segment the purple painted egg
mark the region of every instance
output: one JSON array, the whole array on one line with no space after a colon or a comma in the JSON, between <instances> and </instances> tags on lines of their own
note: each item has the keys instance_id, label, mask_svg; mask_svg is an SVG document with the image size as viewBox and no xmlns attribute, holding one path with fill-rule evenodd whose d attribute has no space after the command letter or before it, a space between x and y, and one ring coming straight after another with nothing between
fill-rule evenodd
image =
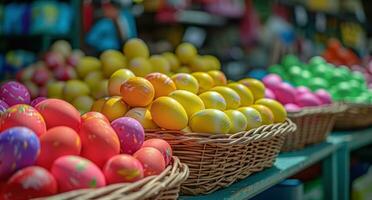
<instances>
[{"instance_id":1,"label":"purple painted egg","mask_svg":"<svg viewBox=\"0 0 372 200\"><path fill-rule=\"evenodd\" d=\"M112 127L115 131L117 134L119 138L121 150L122 153L131 154L135 153L138 149L140 149L144 141L144 130L141 124L136 120L132 118L126 117L122 117L115 120L111 123Z\"/></svg>"},{"instance_id":2,"label":"purple painted egg","mask_svg":"<svg viewBox=\"0 0 372 200\"><path fill-rule=\"evenodd\" d=\"M18 104L29 104L30 102L30 94L27 88L22 84L18 82L14 81L9 81L1 86L0 89L0 100L2 100L4 101L10 106Z\"/></svg>"},{"instance_id":3,"label":"purple painted egg","mask_svg":"<svg viewBox=\"0 0 372 200\"><path fill-rule=\"evenodd\" d=\"M305 93L311 93L310 89L304 86L300 86L296 88L296 95L301 95Z\"/></svg>"},{"instance_id":4,"label":"purple painted egg","mask_svg":"<svg viewBox=\"0 0 372 200\"><path fill-rule=\"evenodd\" d=\"M276 99L275 95L271 89L267 88L265 90L265 98L274 99Z\"/></svg>"},{"instance_id":5,"label":"purple painted egg","mask_svg":"<svg viewBox=\"0 0 372 200\"><path fill-rule=\"evenodd\" d=\"M279 84L273 91L277 100L284 104L293 103L295 102L296 92L295 88L294 88L289 84L284 82L280 84Z\"/></svg>"},{"instance_id":6,"label":"purple painted egg","mask_svg":"<svg viewBox=\"0 0 372 200\"><path fill-rule=\"evenodd\" d=\"M332 98L330 94L325 90L324 89L320 89L318 90L314 93L322 103L323 104L331 104L332 102Z\"/></svg>"},{"instance_id":7,"label":"purple painted egg","mask_svg":"<svg viewBox=\"0 0 372 200\"><path fill-rule=\"evenodd\" d=\"M40 143L38 138L36 134L31 130L27 128L23 127L13 127L6 130L0 133L0 180L9 176L17 170L34 164L39 153L40 149Z\"/></svg>"},{"instance_id":8,"label":"purple painted egg","mask_svg":"<svg viewBox=\"0 0 372 200\"><path fill-rule=\"evenodd\" d=\"M270 89L275 89L281 82L282 84L282 80L280 76L276 74L270 74L266 76L262 79L262 81L266 87Z\"/></svg>"},{"instance_id":9,"label":"purple painted egg","mask_svg":"<svg viewBox=\"0 0 372 200\"><path fill-rule=\"evenodd\" d=\"M322 104L318 97L315 95L311 93L306 93L299 96L297 96L296 100L296 104L300 106L301 107L305 107L318 106Z\"/></svg>"},{"instance_id":10,"label":"purple painted egg","mask_svg":"<svg viewBox=\"0 0 372 200\"><path fill-rule=\"evenodd\" d=\"M0 113L2 113L6 111L7 109L8 107L9 109L9 105L5 102L1 100L0 101Z\"/></svg>"},{"instance_id":11,"label":"purple painted egg","mask_svg":"<svg viewBox=\"0 0 372 200\"><path fill-rule=\"evenodd\" d=\"M30 105L34 107L39 103L47 99L46 97L38 97L34 99L33 99L30 104Z\"/></svg>"},{"instance_id":12,"label":"purple painted egg","mask_svg":"<svg viewBox=\"0 0 372 200\"><path fill-rule=\"evenodd\" d=\"M286 106L284 106L287 112L297 112L301 110L301 106L300 108L298 105L291 103L287 104L284 105Z\"/></svg>"}]
</instances>

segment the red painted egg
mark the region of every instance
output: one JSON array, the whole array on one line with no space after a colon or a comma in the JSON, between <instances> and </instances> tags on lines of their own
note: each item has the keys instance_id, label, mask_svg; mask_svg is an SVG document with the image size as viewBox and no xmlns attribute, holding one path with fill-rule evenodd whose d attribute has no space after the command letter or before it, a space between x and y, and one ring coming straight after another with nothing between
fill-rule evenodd
<instances>
[{"instance_id":1,"label":"red painted egg","mask_svg":"<svg viewBox=\"0 0 372 200\"><path fill-rule=\"evenodd\" d=\"M104 121L108 123L110 123L108 119L101 113L100 112L90 111L92 112L88 112L82 115L81 117L82 123L83 123L88 120L93 119L99 119Z\"/></svg>"},{"instance_id":2,"label":"red painted egg","mask_svg":"<svg viewBox=\"0 0 372 200\"><path fill-rule=\"evenodd\" d=\"M65 101L57 99L47 99L37 104L35 107L45 119L46 123L48 129L58 126L66 126L71 128L78 132L80 128L80 126L81 120L79 111L73 106L69 103Z\"/></svg>"},{"instance_id":3,"label":"red painted egg","mask_svg":"<svg viewBox=\"0 0 372 200\"><path fill-rule=\"evenodd\" d=\"M130 155L124 154L120 154L122 155L117 155L111 158L106 164L104 168L104 174L108 183L110 184L124 182L134 182L143 178L144 177L144 173L142 164L137 159Z\"/></svg>"},{"instance_id":4,"label":"red painted egg","mask_svg":"<svg viewBox=\"0 0 372 200\"><path fill-rule=\"evenodd\" d=\"M143 144L143 147L152 147L158 149L162 154L164 158L165 162L165 163L167 166L170 162L172 158L173 153L172 150L171 145L170 147L169 143L162 139L148 139L150 140L146 140Z\"/></svg>"},{"instance_id":5,"label":"red painted egg","mask_svg":"<svg viewBox=\"0 0 372 200\"><path fill-rule=\"evenodd\" d=\"M68 127L64 126L55 127L50 129L44 134L40 137L41 149L40 155L39 155L37 160L37 164L47 169L49 169L57 158L67 155L79 155L81 151L81 143L79 135L72 129Z\"/></svg>"},{"instance_id":6,"label":"red painted egg","mask_svg":"<svg viewBox=\"0 0 372 200\"><path fill-rule=\"evenodd\" d=\"M49 196L57 193L57 184L55 179L48 171L43 168L36 166L30 166L19 171L12 176L4 186L2 196L4 200L23 199L31 199L33 198Z\"/></svg>"},{"instance_id":7,"label":"red painted egg","mask_svg":"<svg viewBox=\"0 0 372 200\"><path fill-rule=\"evenodd\" d=\"M140 149L135 153L134 153L133 157L139 160L142 164L144 171L144 175L145 177L153 175L159 175L165 168L165 161L163 156L161 152L155 148L151 147L144 147Z\"/></svg>"}]
</instances>

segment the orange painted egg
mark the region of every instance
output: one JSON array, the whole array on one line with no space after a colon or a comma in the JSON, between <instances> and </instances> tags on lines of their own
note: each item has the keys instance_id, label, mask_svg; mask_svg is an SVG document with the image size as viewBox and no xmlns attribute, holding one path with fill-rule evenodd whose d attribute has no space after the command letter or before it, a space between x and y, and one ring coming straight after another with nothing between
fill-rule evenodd
<instances>
[{"instance_id":1,"label":"orange painted egg","mask_svg":"<svg viewBox=\"0 0 372 200\"><path fill-rule=\"evenodd\" d=\"M138 77L131 77L133 78L129 78L126 82L122 84L121 89L120 89L123 100L130 106L135 107L142 107L146 106L150 104L154 98L155 94L155 91L153 86L150 81L144 78Z\"/></svg>"},{"instance_id":2,"label":"orange painted egg","mask_svg":"<svg viewBox=\"0 0 372 200\"><path fill-rule=\"evenodd\" d=\"M167 76L167 75L157 72L156 72L148 74L145 78L153 85L155 92L155 98L157 98L161 96L166 96L170 93L176 90L176 86L172 80L172 79Z\"/></svg>"},{"instance_id":3,"label":"orange painted egg","mask_svg":"<svg viewBox=\"0 0 372 200\"><path fill-rule=\"evenodd\" d=\"M143 178L144 176L144 172L142 164L137 159L130 155L124 154L120 154L122 155L117 155L111 158L106 164L103 171L107 181L110 184L125 182L134 182L139 180Z\"/></svg>"},{"instance_id":4,"label":"orange painted egg","mask_svg":"<svg viewBox=\"0 0 372 200\"><path fill-rule=\"evenodd\" d=\"M86 120L87 121L91 119L97 119L102 120L108 123L109 123L109 121L103 114L99 112L91 111L92 112L88 112L84 114L81 116L82 122L83 124Z\"/></svg>"},{"instance_id":5,"label":"orange painted egg","mask_svg":"<svg viewBox=\"0 0 372 200\"><path fill-rule=\"evenodd\" d=\"M142 164L144 171L144 175L145 177L153 175L159 175L165 168L165 162L164 158L162 154L158 149L151 147L144 147L140 149L135 153L134 153L133 157L139 160Z\"/></svg>"}]
</instances>

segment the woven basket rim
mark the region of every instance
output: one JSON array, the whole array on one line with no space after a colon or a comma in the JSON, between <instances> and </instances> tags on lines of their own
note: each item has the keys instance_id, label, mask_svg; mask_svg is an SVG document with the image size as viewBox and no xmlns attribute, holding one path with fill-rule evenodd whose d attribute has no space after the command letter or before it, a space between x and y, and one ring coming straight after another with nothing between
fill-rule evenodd
<instances>
[{"instance_id":1,"label":"woven basket rim","mask_svg":"<svg viewBox=\"0 0 372 200\"><path fill-rule=\"evenodd\" d=\"M336 102L334 103L325 105L309 107L305 107L300 110L302 111L294 112L288 112L288 117L301 117L307 115L329 114L335 114L343 112L348 108L348 106L342 103Z\"/></svg>"},{"instance_id":2,"label":"woven basket rim","mask_svg":"<svg viewBox=\"0 0 372 200\"><path fill-rule=\"evenodd\" d=\"M233 134L219 134L201 133L197 133L191 132L191 133L180 131L169 130L157 129L147 129L145 133L156 133L161 134L164 136L169 135L172 137L177 137L178 140L183 142L188 141L192 141L201 144L231 145L236 144L243 144L258 140L264 140L276 136L293 132L296 130L296 126L288 117L284 122L267 125L263 125L259 127L252 129L248 131L243 131Z\"/></svg>"},{"instance_id":3,"label":"woven basket rim","mask_svg":"<svg viewBox=\"0 0 372 200\"><path fill-rule=\"evenodd\" d=\"M171 189L179 186L188 178L189 174L189 169L187 165L180 162L179 158L173 155L171 164L160 174L147 177L138 181L131 183L120 183L108 185L104 187L91 189L85 189L75 190L46 197L43 198L48 199L66 199L75 198L82 199L105 198L119 198L117 197L128 199L146 199L155 196L164 190Z\"/></svg>"},{"instance_id":4,"label":"woven basket rim","mask_svg":"<svg viewBox=\"0 0 372 200\"><path fill-rule=\"evenodd\" d=\"M341 101L338 103L341 103L347 105L349 107L354 107L361 108L363 107L368 108L372 108L372 104L366 103L357 103L349 102Z\"/></svg>"}]
</instances>

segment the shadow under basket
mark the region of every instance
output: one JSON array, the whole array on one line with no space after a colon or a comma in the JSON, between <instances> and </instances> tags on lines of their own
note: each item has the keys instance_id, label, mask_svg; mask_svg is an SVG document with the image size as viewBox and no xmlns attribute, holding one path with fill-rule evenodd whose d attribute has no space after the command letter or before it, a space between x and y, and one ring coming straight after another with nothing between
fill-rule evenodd
<instances>
[{"instance_id":1,"label":"shadow under basket","mask_svg":"<svg viewBox=\"0 0 372 200\"><path fill-rule=\"evenodd\" d=\"M181 161L189 166L190 172L190 177L181 185L181 193L188 195L194 195L210 193L219 189L230 185L236 181L245 178L251 174L272 166L282 146L285 136L289 133L293 132L296 128L294 123L288 119L284 122L270 125L266 125L247 131L231 134L186 133L187 132L164 130L146 130L146 138L162 138L171 144L175 156L179 157Z\"/></svg>"},{"instance_id":2,"label":"shadow under basket","mask_svg":"<svg viewBox=\"0 0 372 200\"><path fill-rule=\"evenodd\" d=\"M372 125L372 104L368 104L348 103L343 103L348 106L347 107L347 108L344 112L337 116L335 126L335 130L345 130L358 129L365 128Z\"/></svg>"},{"instance_id":3,"label":"shadow under basket","mask_svg":"<svg viewBox=\"0 0 372 200\"><path fill-rule=\"evenodd\" d=\"M309 145L324 142L331 130L333 129L337 115L345 111L346 107L344 104L336 103L332 103L334 104L320 106L303 108L301 111L288 113L288 117L297 125L297 130L291 134L288 134L286 138L283 146L281 151L292 151L301 149Z\"/></svg>"},{"instance_id":4,"label":"shadow under basket","mask_svg":"<svg viewBox=\"0 0 372 200\"><path fill-rule=\"evenodd\" d=\"M152 176L147 177L143 179L133 183L122 183L109 185L101 188L91 189L84 189L67 192L52 196L47 197L44 199L53 200L66 200L97 199L104 199L108 200L115 199L138 200L146 199L167 200L173 200L177 199L180 191L180 186L187 178L189 174L188 166L180 162L178 158L174 156L172 160L172 164L167 167L160 175Z\"/></svg>"}]
</instances>

